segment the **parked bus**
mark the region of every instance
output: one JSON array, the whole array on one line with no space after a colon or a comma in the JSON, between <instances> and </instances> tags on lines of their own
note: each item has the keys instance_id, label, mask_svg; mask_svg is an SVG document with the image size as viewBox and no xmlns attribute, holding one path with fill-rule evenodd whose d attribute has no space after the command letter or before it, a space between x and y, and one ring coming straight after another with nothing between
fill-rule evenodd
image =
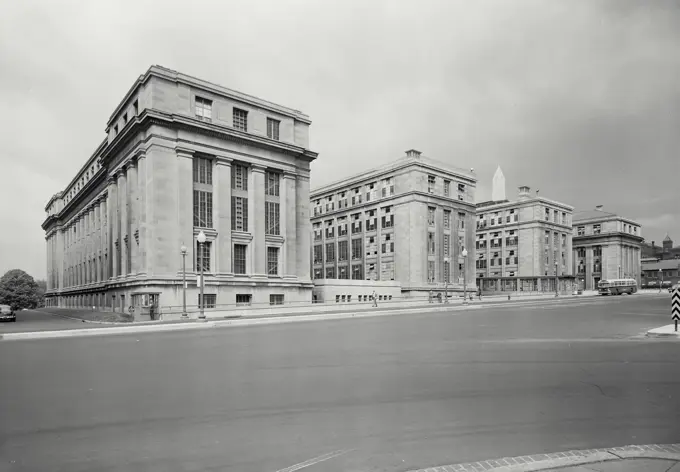
<instances>
[{"instance_id":1,"label":"parked bus","mask_svg":"<svg viewBox=\"0 0 680 472\"><path fill-rule=\"evenodd\" d=\"M603 280L598 283L598 291L600 295L620 295L624 293L629 294L637 293L637 282L633 279L613 279L611 280Z\"/></svg>"}]
</instances>

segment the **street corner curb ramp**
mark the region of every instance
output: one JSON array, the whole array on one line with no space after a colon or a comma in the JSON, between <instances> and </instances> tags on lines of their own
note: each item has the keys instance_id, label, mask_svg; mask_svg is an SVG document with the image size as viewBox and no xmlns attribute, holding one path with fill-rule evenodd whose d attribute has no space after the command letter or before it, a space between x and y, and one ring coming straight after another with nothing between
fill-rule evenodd
<instances>
[{"instance_id":1,"label":"street corner curb ramp","mask_svg":"<svg viewBox=\"0 0 680 472\"><path fill-rule=\"evenodd\" d=\"M680 461L680 444L672 444L656 445L633 445L622 447L596 449L574 450L563 452L510 457L475 462L444 465L408 471L411 472L476 472L480 471L517 472L530 472L577 466L596 463L640 459L655 459Z\"/></svg>"}]
</instances>

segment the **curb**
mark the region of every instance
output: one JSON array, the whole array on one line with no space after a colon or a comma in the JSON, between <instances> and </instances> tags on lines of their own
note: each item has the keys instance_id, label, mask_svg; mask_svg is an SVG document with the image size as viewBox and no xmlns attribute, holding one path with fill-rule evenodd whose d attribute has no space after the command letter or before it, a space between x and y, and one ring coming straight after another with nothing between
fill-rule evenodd
<instances>
[{"instance_id":1,"label":"curb","mask_svg":"<svg viewBox=\"0 0 680 472\"><path fill-rule=\"evenodd\" d=\"M118 322L111 322L92 320L88 320L81 318L74 317L66 315L45 311L41 311L41 313L66 319L88 323L100 324L116 326L122 325L126 325L128 323Z\"/></svg>"},{"instance_id":2,"label":"curb","mask_svg":"<svg viewBox=\"0 0 680 472\"><path fill-rule=\"evenodd\" d=\"M671 331L674 330L674 325L666 325L661 327L652 329L647 331L646 337L655 338L680 338L680 332Z\"/></svg>"},{"instance_id":3,"label":"curb","mask_svg":"<svg viewBox=\"0 0 680 472\"><path fill-rule=\"evenodd\" d=\"M83 328L68 330L25 332L10 333L0 334L0 340L9 341L14 340L45 339L123 334L144 333L229 327L238 327L290 323L297 322L390 316L418 313L433 313L455 311L477 310L487 307L512 307L532 305L544 300L537 299L533 300L520 301L509 304L505 302L497 303L481 303L465 305L447 305L432 307L421 307L376 311L354 312L327 314L297 315L297 314L225 319L221 318L209 319L204 322L187 322L177 323L132 325L115 323L106 328ZM549 298L545 305L555 305L554 301L567 300L579 300L579 295L557 299Z\"/></svg>"},{"instance_id":4,"label":"curb","mask_svg":"<svg viewBox=\"0 0 680 472\"><path fill-rule=\"evenodd\" d=\"M482 471L515 472L530 472L577 466L594 463L626 460L631 459L655 459L680 461L680 444L674 444L656 445L633 445L622 447L595 449L576 450L554 453L512 457L468 463L444 465L408 471L412 472L473 472Z\"/></svg>"}]
</instances>

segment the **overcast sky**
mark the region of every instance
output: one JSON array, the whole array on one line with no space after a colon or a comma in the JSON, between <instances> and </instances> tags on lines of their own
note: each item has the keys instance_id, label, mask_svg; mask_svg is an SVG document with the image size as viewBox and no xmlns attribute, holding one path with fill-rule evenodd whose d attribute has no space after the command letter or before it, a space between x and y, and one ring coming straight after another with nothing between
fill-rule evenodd
<instances>
[{"instance_id":1,"label":"overcast sky","mask_svg":"<svg viewBox=\"0 0 680 472\"><path fill-rule=\"evenodd\" d=\"M598 205L642 223L645 238L659 242L667 233L680 241L680 2L611 0L381 1L374 0L164 1L0 1L0 174L2 178L0 209L0 272L21 267L37 278L45 277L44 207L51 195L65 187L104 137L105 122L134 80L154 63L298 109L312 117L311 148L320 153L312 168L312 188L399 157L410 147L457 167L475 167L479 181L478 199L490 198L490 182L497 164L503 167L510 199L516 195L516 186L529 185L545 196L585 210Z\"/></svg>"}]
</instances>

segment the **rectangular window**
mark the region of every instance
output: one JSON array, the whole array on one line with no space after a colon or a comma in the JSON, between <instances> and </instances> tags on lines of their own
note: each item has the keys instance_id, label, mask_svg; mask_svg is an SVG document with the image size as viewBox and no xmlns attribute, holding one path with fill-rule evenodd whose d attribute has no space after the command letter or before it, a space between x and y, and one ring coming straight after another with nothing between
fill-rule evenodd
<instances>
[{"instance_id":1,"label":"rectangular window","mask_svg":"<svg viewBox=\"0 0 680 472\"><path fill-rule=\"evenodd\" d=\"M233 127L238 130L247 131L247 126L248 112L242 109L234 108L233 111Z\"/></svg>"},{"instance_id":2,"label":"rectangular window","mask_svg":"<svg viewBox=\"0 0 680 472\"><path fill-rule=\"evenodd\" d=\"M431 232L428 232L428 254L430 255L434 255L435 253L435 234Z\"/></svg>"},{"instance_id":3,"label":"rectangular window","mask_svg":"<svg viewBox=\"0 0 680 472\"><path fill-rule=\"evenodd\" d=\"M359 264L356 264L352 265L352 279L355 280L362 280L363 278L363 265Z\"/></svg>"},{"instance_id":4,"label":"rectangular window","mask_svg":"<svg viewBox=\"0 0 680 472\"><path fill-rule=\"evenodd\" d=\"M582 236L585 235L585 227L583 226L578 226L577 229L577 234L578 236Z\"/></svg>"},{"instance_id":5,"label":"rectangular window","mask_svg":"<svg viewBox=\"0 0 680 472\"><path fill-rule=\"evenodd\" d=\"M138 114L138 100L135 100L133 104L133 108L135 116L139 115Z\"/></svg>"},{"instance_id":6,"label":"rectangular window","mask_svg":"<svg viewBox=\"0 0 680 472\"><path fill-rule=\"evenodd\" d=\"M205 305L202 307L207 308L215 308L216 306L216 294L204 294ZM201 296L199 293L198 298L198 305L200 308L201 304Z\"/></svg>"},{"instance_id":7,"label":"rectangular window","mask_svg":"<svg viewBox=\"0 0 680 472\"><path fill-rule=\"evenodd\" d=\"M428 225L430 226L434 226L435 224L435 219L436 209L433 207L428 207Z\"/></svg>"},{"instance_id":8,"label":"rectangular window","mask_svg":"<svg viewBox=\"0 0 680 472\"><path fill-rule=\"evenodd\" d=\"M247 246L240 244L234 244L233 253L233 270L235 274L246 274L246 262Z\"/></svg>"},{"instance_id":9,"label":"rectangular window","mask_svg":"<svg viewBox=\"0 0 680 472\"><path fill-rule=\"evenodd\" d=\"M270 305L283 305L284 303L284 295L282 294L270 294Z\"/></svg>"},{"instance_id":10,"label":"rectangular window","mask_svg":"<svg viewBox=\"0 0 680 472\"><path fill-rule=\"evenodd\" d=\"M544 241L545 245L549 245L550 243L550 233L549 231L545 231L544 237Z\"/></svg>"},{"instance_id":11,"label":"rectangular window","mask_svg":"<svg viewBox=\"0 0 680 472\"><path fill-rule=\"evenodd\" d=\"M545 208L545 221L549 221L550 219L550 210L549 208Z\"/></svg>"},{"instance_id":12,"label":"rectangular window","mask_svg":"<svg viewBox=\"0 0 680 472\"><path fill-rule=\"evenodd\" d=\"M593 225L593 234L600 234L601 232L601 225L599 224L595 224L597 225Z\"/></svg>"},{"instance_id":13,"label":"rectangular window","mask_svg":"<svg viewBox=\"0 0 680 472\"><path fill-rule=\"evenodd\" d=\"M234 164L232 167L232 189L241 190L248 191L247 172L247 167L239 164Z\"/></svg>"},{"instance_id":14,"label":"rectangular window","mask_svg":"<svg viewBox=\"0 0 680 472\"><path fill-rule=\"evenodd\" d=\"M446 283L450 283L450 263L446 261L444 261L444 282Z\"/></svg>"},{"instance_id":15,"label":"rectangular window","mask_svg":"<svg viewBox=\"0 0 680 472\"><path fill-rule=\"evenodd\" d=\"M563 248L566 247L567 240L567 236L566 234L562 234L562 242L561 244Z\"/></svg>"},{"instance_id":16,"label":"rectangular window","mask_svg":"<svg viewBox=\"0 0 680 472\"><path fill-rule=\"evenodd\" d=\"M348 242L346 241L338 241L338 260L339 262L348 260Z\"/></svg>"},{"instance_id":17,"label":"rectangular window","mask_svg":"<svg viewBox=\"0 0 680 472\"><path fill-rule=\"evenodd\" d=\"M251 303L252 295L248 294L236 294L236 304L239 306L249 306Z\"/></svg>"},{"instance_id":18,"label":"rectangular window","mask_svg":"<svg viewBox=\"0 0 680 472\"><path fill-rule=\"evenodd\" d=\"M435 283L435 262L433 261L428 261L428 283L431 284Z\"/></svg>"},{"instance_id":19,"label":"rectangular window","mask_svg":"<svg viewBox=\"0 0 680 472\"><path fill-rule=\"evenodd\" d=\"M212 102L211 100L196 96L195 107L195 111L196 117L202 120L211 120L212 116Z\"/></svg>"},{"instance_id":20,"label":"rectangular window","mask_svg":"<svg viewBox=\"0 0 680 472\"><path fill-rule=\"evenodd\" d=\"M444 257L448 257L449 255L450 237L448 234L444 234L443 237L443 251Z\"/></svg>"},{"instance_id":21,"label":"rectangular window","mask_svg":"<svg viewBox=\"0 0 680 472\"><path fill-rule=\"evenodd\" d=\"M449 229L450 227L451 215L451 211L449 210L444 210L443 219L443 224L445 229Z\"/></svg>"},{"instance_id":22,"label":"rectangular window","mask_svg":"<svg viewBox=\"0 0 680 472\"><path fill-rule=\"evenodd\" d=\"M333 243L327 243L326 246L326 262L334 262L335 260L335 244Z\"/></svg>"},{"instance_id":23,"label":"rectangular window","mask_svg":"<svg viewBox=\"0 0 680 472\"><path fill-rule=\"evenodd\" d=\"M315 264L319 264L323 263L323 249L322 245L315 245L313 251L313 263Z\"/></svg>"},{"instance_id":24,"label":"rectangular window","mask_svg":"<svg viewBox=\"0 0 680 472\"><path fill-rule=\"evenodd\" d=\"M279 248L275 247L267 247L267 259L268 275L278 275L278 270Z\"/></svg>"},{"instance_id":25,"label":"rectangular window","mask_svg":"<svg viewBox=\"0 0 680 472\"><path fill-rule=\"evenodd\" d=\"M267 171L266 174L266 180L265 195L274 196L280 196L280 174L275 172Z\"/></svg>"},{"instance_id":26,"label":"rectangular window","mask_svg":"<svg viewBox=\"0 0 680 472\"><path fill-rule=\"evenodd\" d=\"M201 264L204 272L210 272L210 260L211 246L211 242L206 242L201 244L197 242L196 259L196 270L197 272L201 270Z\"/></svg>"},{"instance_id":27,"label":"rectangular window","mask_svg":"<svg viewBox=\"0 0 680 472\"><path fill-rule=\"evenodd\" d=\"M562 223L563 225L567 225L567 214L568 213L564 212L562 214Z\"/></svg>"},{"instance_id":28,"label":"rectangular window","mask_svg":"<svg viewBox=\"0 0 680 472\"><path fill-rule=\"evenodd\" d=\"M351 247L352 253L352 260L362 259L362 240L359 238L355 239L352 239Z\"/></svg>"},{"instance_id":29,"label":"rectangular window","mask_svg":"<svg viewBox=\"0 0 680 472\"><path fill-rule=\"evenodd\" d=\"M280 235L280 203L265 201L265 226L266 230L265 234L272 235Z\"/></svg>"},{"instance_id":30,"label":"rectangular window","mask_svg":"<svg viewBox=\"0 0 680 472\"><path fill-rule=\"evenodd\" d=\"M335 279L335 268L333 267L326 267L326 279Z\"/></svg>"},{"instance_id":31,"label":"rectangular window","mask_svg":"<svg viewBox=\"0 0 680 472\"><path fill-rule=\"evenodd\" d=\"M232 216L231 214L232 231L239 231L248 232L248 199L243 197L238 197L232 196Z\"/></svg>"},{"instance_id":32,"label":"rectangular window","mask_svg":"<svg viewBox=\"0 0 680 472\"><path fill-rule=\"evenodd\" d=\"M339 266L338 269L338 279L349 279L349 275L347 266Z\"/></svg>"},{"instance_id":33,"label":"rectangular window","mask_svg":"<svg viewBox=\"0 0 680 472\"><path fill-rule=\"evenodd\" d=\"M202 228L213 228L212 219L213 210L212 203L212 192L195 190L193 192L193 206L194 226Z\"/></svg>"},{"instance_id":34,"label":"rectangular window","mask_svg":"<svg viewBox=\"0 0 680 472\"><path fill-rule=\"evenodd\" d=\"M267 118L267 137L274 140L279 140L279 133L280 121L271 118Z\"/></svg>"},{"instance_id":35,"label":"rectangular window","mask_svg":"<svg viewBox=\"0 0 680 472\"><path fill-rule=\"evenodd\" d=\"M429 175L428 178L428 193L434 193L435 189L435 185L436 179L435 181L435 176Z\"/></svg>"},{"instance_id":36,"label":"rectangular window","mask_svg":"<svg viewBox=\"0 0 680 472\"><path fill-rule=\"evenodd\" d=\"M463 230L464 228L465 230L465 220L466 214L464 213L458 213L459 223L459 229Z\"/></svg>"}]
</instances>

